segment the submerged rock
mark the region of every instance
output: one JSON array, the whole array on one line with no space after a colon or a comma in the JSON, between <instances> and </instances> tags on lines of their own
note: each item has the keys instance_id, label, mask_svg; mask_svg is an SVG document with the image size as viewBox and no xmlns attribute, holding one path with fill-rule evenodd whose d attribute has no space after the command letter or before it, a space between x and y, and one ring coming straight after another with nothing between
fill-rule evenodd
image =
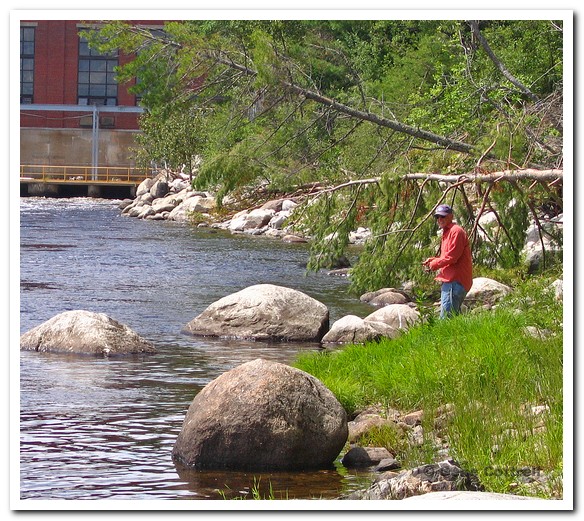
<instances>
[{"instance_id":1,"label":"submerged rock","mask_svg":"<svg viewBox=\"0 0 584 521\"><path fill-rule=\"evenodd\" d=\"M111 356L115 355L156 352L154 346L129 328L104 314L81 310L65 311L20 336L20 349L45 352L56 352Z\"/></svg>"}]
</instances>

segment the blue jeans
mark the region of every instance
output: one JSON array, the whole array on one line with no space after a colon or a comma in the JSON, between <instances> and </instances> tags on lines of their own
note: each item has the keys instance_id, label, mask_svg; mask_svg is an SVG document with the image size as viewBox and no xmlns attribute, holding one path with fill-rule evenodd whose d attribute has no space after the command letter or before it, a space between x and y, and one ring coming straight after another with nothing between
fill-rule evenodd
<instances>
[{"instance_id":1,"label":"blue jeans","mask_svg":"<svg viewBox=\"0 0 584 521\"><path fill-rule=\"evenodd\" d=\"M461 305L467 293L463 286L457 281L452 282L442 283L441 288L441 305L440 318L443 319L454 314L459 314L461 311Z\"/></svg>"}]
</instances>

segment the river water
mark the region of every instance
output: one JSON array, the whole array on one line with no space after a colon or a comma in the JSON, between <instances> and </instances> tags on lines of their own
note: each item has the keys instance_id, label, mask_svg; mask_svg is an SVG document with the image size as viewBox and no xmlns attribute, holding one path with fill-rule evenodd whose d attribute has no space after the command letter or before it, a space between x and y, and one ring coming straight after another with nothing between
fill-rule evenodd
<instances>
[{"instance_id":1,"label":"river water","mask_svg":"<svg viewBox=\"0 0 584 521\"><path fill-rule=\"evenodd\" d=\"M157 354L130 358L105 359L30 352L20 352L20 500L223 500L252 497L254 492L279 499L331 499L363 485L370 475L345 469L336 461L335 468L321 471L268 473L188 471L177 470L170 455L189 404L201 388L223 372L258 357L291 364L300 351L320 349L317 344L267 343L202 339L181 333L182 327L214 301L253 284L268 283L299 289L329 306L331 323L348 313L364 316L372 310L347 292L347 280L323 272L307 274L304 267L307 260L307 245L287 244L277 240L198 228L174 222L140 220L119 215L118 201L85 198L51 199L30 197L20 199L20 334L64 311L78 309L105 313L136 331L157 346Z\"/></svg>"}]
</instances>

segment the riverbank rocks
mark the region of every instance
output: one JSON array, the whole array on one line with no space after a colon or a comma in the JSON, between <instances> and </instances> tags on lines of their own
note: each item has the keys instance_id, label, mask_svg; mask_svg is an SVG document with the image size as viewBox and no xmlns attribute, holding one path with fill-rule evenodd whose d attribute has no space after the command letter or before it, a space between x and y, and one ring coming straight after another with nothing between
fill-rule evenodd
<instances>
[{"instance_id":1,"label":"riverbank rocks","mask_svg":"<svg viewBox=\"0 0 584 521\"><path fill-rule=\"evenodd\" d=\"M236 214L231 220L229 224L228 229L233 232L243 232L251 230L260 229L268 225L277 212L271 209L264 209L260 208L249 211L248 210L244 210Z\"/></svg>"},{"instance_id":2,"label":"riverbank rocks","mask_svg":"<svg viewBox=\"0 0 584 521\"><path fill-rule=\"evenodd\" d=\"M386 338L392 339L396 338L410 327L420 321L420 314L413 304L386 304L363 319L354 315L347 315L336 321L322 339L323 346L328 349L332 349L335 345L350 344L361 344ZM392 290L383 290L377 295L371 293L373 299L379 295L384 296L390 294L404 296Z\"/></svg>"},{"instance_id":3,"label":"riverbank rocks","mask_svg":"<svg viewBox=\"0 0 584 521\"><path fill-rule=\"evenodd\" d=\"M411 326L420 322L420 315L418 311L415 307L408 304L391 304L382 307L364 318L365 322L381 322L387 324L396 330L407 331Z\"/></svg>"},{"instance_id":4,"label":"riverbank rocks","mask_svg":"<svg viewBox=\"0 0 584 521\"><path fill-rule=\"evenodd\" d=\"M553 282L551 286L553 291L554 291L555 299L560 301L563 300L563 279L558 279Z\"/></svg>"},{"instance_id":5,"label":"riverbank rocks","mask_svg":"<svg viewBox=\"0 0 584 521\"><path fill-rule=\"evenodd\" d=\"M361 447L357 446L351 448L343 457L341 462L345 468L360 468L371 467L380 464L381 461L393 461L399 467L392 454L384 447Z\"/></svg>"},{"instance_id":6,"label":"riverbank rocks","mask_svg":"<svg viewBox=\"0 0 584 521\"><path fill-rule=\"evenodd\" d=\"M65 311L20 336L20 349L30 351L72 353L90 355L109 356L156 352L154 346L129 328L104 314L81 310Z\"/></svg>"},{"instance_id":7,"label":"riverbank rocks","mask_svg":"<svg viewBox=\"0 0 584 521\"><path fill-rule=\"evenodd\" d=\"M361 439L373 431L383 429L394 429L402 436L404 435L405 429L400 426L395 419L386 418L376 413L369 413L365 412L360 414L353 420L349 421L348 426L349 431L348 440L350 444L361 443Z\"/></svg>"},{"instance_id":8,"label":"riverbank rocks","mask_svg":"<svg viewBox=\"0 0 584 521\"><path fill-rule=\"evenodd\" d=\"M216 200L210 193L195 191L191 187L188 175L162 170L154 178L146 179L138 186L134 200L124 201L119 205L122 216L134 217L151 220L165 220L181 222L188 222L192 215L211 213L216 207Z\"/></svg>"},{"instance_id":9,"label":"riverbank rocks","mask_svg":"<svg viewBox=\"0 0 584 521\"><path fill-rule=\"evenodd\" d=\"M404 501L413 502L422 500L423 501L435 501L454 500L471 501L482 500L489 501L512 500L527 500L544 502L548 500L537 497L523 496L512 494L508 494L488 492L472 491L446 491L444 492L432 492L425 494L404 498Z\"/></svg>"},{"instance_id":10,"label":"riverbank rocks","mask_svg":"<svg viewBox=\"0 0 584 521\"><path fill-rule=\"evenodd\" d=\"M224 222L214 224L213 227L229 230L232 233L243 233L255 235L263 235L274 238L282 238L287 235L285 228L285 224L287 220L292 214L294 209L298 206L296 202L290 199L278 199L268 201L259 208L242 210L234 215L228 220Z\"/></svg>"},{"instance_id":11,"label":"riverbank rocks","mask_svg":"<svg viewBox=\"0 0 584 521\"><path fill-rule=\"evenodd\" d=\"M373 292L367 292L360 297L360 300L373 306L378 307L394 304L406 304L411 301L404 293L393 288L383 288Z\"/></svg>"},{"instance_id":12,"label":"riverbank rocks","mask_svg":"<svg viewBox=\"0 0 584 521\"><path fill-rule=\"evenodd\" d=\"M532 222L526 232L526 237L524 247L522 251L525 261L530 273L534 273L538 271L543 263L545 253L548 263L552 260L561 261L563 248L561 237L563 233L563 214L554 217L544 216L540 221L540 223Z\"/></svg>"},{"instance_id":13,"label":"riverbank rocks","mask_svg":"<svg viewBox=\"0 0 584 521\"><path fill-rule=\"evenodd\" d=\"M464 470L454 460L445 460L438 463L424 465L398 473L388 472L381 475L370 488L365 491L355 493L347 499L397 500L428 493L440 491L480 491L484 489L475 475Z\"/></svg>"},{"instance_id":14,"label":"riverbank rocks","mask_svg":"<svg viewBox=\"0 0 584 521\"><path fill-rule=\"evenodd\" d=\"M209 196L209 194L200 192L196 193L187 192L189 196L184 199L172 209L170 211L167 218L169 220L180 222L186 222L192 214L207 214L216 208L216 201L214 197Z\"/></svg>"},{"instance_id":15,"label":"riverbank rocks","mask_svg":"<svg viewBox=\"0 0 584 521\"><path fill-rule=\"evenodd\" d=\"M492 279L483 277L473 278L473 284L464 301L466 305L472 308L483 306L492 306L498 301L512 292L512 288L504 284Z\"/></svg>"},{"instance_id":16,"label":"riverbank rocks","mask_svg":"<svg viewBox=\"0 0 584 521\"><path fill-rule=\"evenodd\" d=\"M244 289L214 302L185 326L184 332L199 336L207 336L265 341L320 341L329 328L329 310L324 304L297 290L270 284L259 284Z\"/></svg>"},{"instance_id":17,"label":"riverbank rocks","mask_svg":"<svg viewBox=\"0 0 584 521\"><path fill-rule=\"evenodd\" d=\"M370 341L375 341L384 337L389 338L395 338L399 335L399 331L386 323L371 320L367 321L355 315L347 315L336 321L322 339L322 344L326 345L343 344L363 344Z\"/></svg>"},{"instance_id":18,"label":"riverbank rocks","mask_svg":"<svg viewBox=\"0 0 584 521\"><path fill-rule=\"evenodd\" d=\"M255 359L224 373L210 383L195 396L186 414L182 428L173 447L172 456L175 462L188 468L207 469L268 470L294 470L330 468L347 441L348 431L346 413L331 391L310 374L281 363Z\"/></svg>"}]
</instances>

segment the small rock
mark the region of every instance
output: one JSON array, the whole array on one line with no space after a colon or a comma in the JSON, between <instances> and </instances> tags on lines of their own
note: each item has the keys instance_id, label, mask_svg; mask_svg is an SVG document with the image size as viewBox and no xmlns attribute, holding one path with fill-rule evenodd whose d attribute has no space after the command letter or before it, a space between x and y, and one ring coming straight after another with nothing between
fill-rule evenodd
<instances>
[{"instance_id":1,"label":"small rock","mask_svg":"<svg viewBox=\"0 0 584 521\"><path fill-rule=\"evenodd\" d=\"M345 455L340 462L347 468L360 468L373 466L379 464L383 459L393 458L393 456L386 448L358 447L352 447Z\"/></svg>"},{"instance_id":2,"label":"small rock","mask_svg":"<svg viewBox=\"0 0 584 521\"><path fill-rule=\"evenodd\" d=\"M375 466L374 471L379 472L384 472L393 470L401 468L401 464L393 458L386 458L381 460L377 466Z\"/></svg>"},{"instance_id":3,"label":"small rock","mask_svg":"<svg viewBox=\"0 0 584 521\"><path fill-rule=\"evenodd\" d=\"M419 410L414 412L413 412L406 415L402 418L402 421L408 425L420 425L422 421L424 415L424 411L423 410Z\"/></svg>"}]
</instances>

